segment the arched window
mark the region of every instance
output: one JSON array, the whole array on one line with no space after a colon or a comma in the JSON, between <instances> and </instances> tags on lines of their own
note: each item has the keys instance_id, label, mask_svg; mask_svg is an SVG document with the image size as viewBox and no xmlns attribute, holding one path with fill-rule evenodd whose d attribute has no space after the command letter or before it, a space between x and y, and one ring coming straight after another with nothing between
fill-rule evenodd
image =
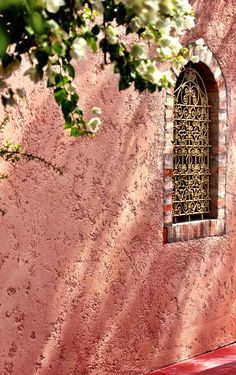
<instances>
[{"instance_id":1,"label":"arched window","mask_svg":"<svg viewBox=\"0 0 236 375\"><path fill-rule=\"evenodd\" d=\"M225 222L226 144L226 129L227 111L225 82L219 65L209 48L206 53L199 55L200 62L196 64L188 63L181 72L176 72L176 81L175 88L167 94L165 123L164 148L164 242L172 242L183 241L205 237L223 235L225 231Z\"/></svg>"},{"instance_id":2,"label":"arched window","mask_svg":"<svg viewBox=\"0 0 236 375\"><path fill-rule=\"evenodd\" d=\"M210 209L210 191L209 187L210 167L209 163L210 157L209 131L210 119L210 109L207 91L203 80L199 73L194 69L190 63L179 76L174 93L173 149L173 195L172 199L173 205L173 219L174 223L202 219L209 217Z\"/></svg>"}]
</instances>

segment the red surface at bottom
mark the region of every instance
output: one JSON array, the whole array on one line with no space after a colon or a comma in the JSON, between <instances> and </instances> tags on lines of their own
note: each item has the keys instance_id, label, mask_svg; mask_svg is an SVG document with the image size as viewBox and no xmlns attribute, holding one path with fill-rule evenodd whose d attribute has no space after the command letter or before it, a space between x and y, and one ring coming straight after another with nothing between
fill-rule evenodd
<instances>
[{"instance_id":1,"label":"red surface at bottom","mask_svg":"<svg viewBox=\"0 0 236 375\"><path fill-rule=\"evenodd\" d=\"M227 347L221 348L209 353L195 357L189 360L166 367L149 373L148 375L190 375L194 374L199 375L236 375L236 343Z\"/></svg>"}]
</instances>

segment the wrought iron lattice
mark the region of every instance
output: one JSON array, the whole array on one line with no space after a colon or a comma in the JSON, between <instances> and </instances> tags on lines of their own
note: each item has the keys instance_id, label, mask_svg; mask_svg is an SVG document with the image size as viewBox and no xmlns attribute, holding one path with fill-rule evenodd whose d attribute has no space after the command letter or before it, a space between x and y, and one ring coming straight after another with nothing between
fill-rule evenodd
<instances>
[{"instance_id":1,"label":"wrought iron lattice","mask_svg":"<svg viewBox=\"0 0 236 375\"><path fill-rule=\"evenodd\" d=\"M173 214L174 222L199 219L203 219L209 212L209 204L210 200L209 191L209 148L210 150L209 139L210 108L208 101L207 90L201 77L196 70L189 66L181 73L180 82L174 93L174 111L173 144L174 148L173 169Z\"/></svg>"}]
</instances>

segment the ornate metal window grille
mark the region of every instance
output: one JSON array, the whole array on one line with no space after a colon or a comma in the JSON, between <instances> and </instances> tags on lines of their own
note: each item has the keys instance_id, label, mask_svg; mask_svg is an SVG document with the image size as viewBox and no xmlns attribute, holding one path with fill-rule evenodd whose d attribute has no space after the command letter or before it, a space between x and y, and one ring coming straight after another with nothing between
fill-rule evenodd
<instances>
[{"instance_id":1,"label":"ornate metal window grille","mask_svg":"<svg viewBox=\"0 0 236 375\"><path fill-rule=\"evenodd\" d=\"M173 171L173 218L175 222L203 219L209 214L209 204L210 200L209 189L209 148L210 150L209 139L210 107L208 103L207 91L203 81L198 72L189 65L181 74L179 78L179 83L174 93L174 124L173 128L174 136L173 144L174 148Z\"/></svg>"}]
</instances>

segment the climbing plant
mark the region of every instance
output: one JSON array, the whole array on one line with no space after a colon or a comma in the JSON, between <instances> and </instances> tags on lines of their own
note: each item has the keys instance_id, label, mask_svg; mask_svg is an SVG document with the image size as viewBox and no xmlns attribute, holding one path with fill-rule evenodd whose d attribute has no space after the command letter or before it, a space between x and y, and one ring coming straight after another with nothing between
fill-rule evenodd
<instances>
[{"instance_id":1,"label":"climbing plant","mask_svg":"<svg viewBox=\"0 0 236 375\"><path fill-rule=\"evenodd\" d=\"M188 0L6 0L0 0L0 84L16 69L21 65L23 55L28 61L29 66L24 74L28 75L35 83L47 76L47 86L53 91L55 99L62 111L64 118L64 127L70 130L71 136L94 136L99 127L101 110L97 107L91 108L94 115L89 121L85 121L83 112L79 105L79 92L74 83L75 73L73 65L73 59L81 60L86 58L86 52L89 47L95 54L99 49L104 53L104 64L114 64L114 73L119 75L119 90L125 90L133 84L136 90L152 92L170 87L173 83L170 71L163 71L161 63L169 61L174 65L179 67L185 64L189 58L196 62L197 57L193 53L194 49L188 49L180 44L180 38L184 31L194 26L194 15ZM9 88L1 93L1 98L4 106L14 103L17 96L23 95L23 91L20 87L15 92ZM204 48L201 40L196 43L196 48Z\"/></svg>"},{"instance_id":2,"label":"climbing plant","mask_svg":"<svg viewBox=\"0 0 236 375\"><path fill-rule=\"evenodd\" d=\"M133 85L135 89L141 92L146 90L152 93L163 88L168 88L173 85L171 71L162 69L166 62L170 62L169 66L180 68L190 60L194 62L198 61L196 49L204 49L203 40L198 40L187 48L180 43L180 39L186 29L194 28L194 14L188 0L0 0L0 76L1 100L4 107L15 104L18 97L24 96L25 89L18 87L15 91L5 83L5 79L22 65L25 70L24 74L28 76L35 82L45 79L49 88L53 91L54 97L64 116L64 126L72 136L85 136L94 137L100 125L101 109L95 105L92 109L93 117L86 121L83 111L79 104L80 93L74 83L75 73L73 61L86 59L87 50L90 49L95 53L100 50L104 57L104 64L114 64L114 73L119 75L119 89L124 90ZM14 163L23 157L27 160L36 159L51 167L56 171L61 172L57 167L41 158L23 151L21 146L6 142L0 146L0 158ZM5 116L0 122L0 132L7 123L9 117ZM8 177L4 174L0 174L0 181ZM4 212L0 207L0 212Z\"/></svg>"}]
</instances>

